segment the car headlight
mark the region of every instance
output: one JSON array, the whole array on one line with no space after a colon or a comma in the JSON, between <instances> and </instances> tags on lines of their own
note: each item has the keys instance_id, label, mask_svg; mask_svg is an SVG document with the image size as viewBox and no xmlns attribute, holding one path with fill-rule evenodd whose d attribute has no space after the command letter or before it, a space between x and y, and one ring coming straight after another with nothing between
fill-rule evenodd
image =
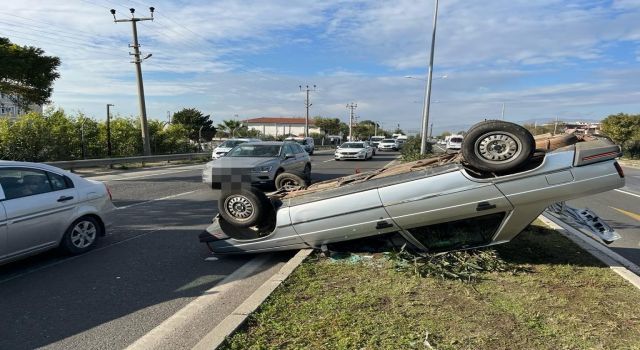
<instances>
[{"instance_id":1,"label":"car headlight","mask_svg":"<svg viewBox=\"0 0 640 350\"><path fill-rule=\"evenodd\" d=\"M366 149L363 149L359 151L358 154L362 154L366 153Z\"/></svg>"},{"instance_id":2,"label":"car headlight","mask_svg":"<svg viewBox=\"0 0 640 350\"><path fill-rule=\"evenodd\" d=\"M267 173L271 171L272 167L272 166L268 165L270 166L258 166L253 168L252 171L252 172L259 173Z\"/></svg>"}]
</instances>

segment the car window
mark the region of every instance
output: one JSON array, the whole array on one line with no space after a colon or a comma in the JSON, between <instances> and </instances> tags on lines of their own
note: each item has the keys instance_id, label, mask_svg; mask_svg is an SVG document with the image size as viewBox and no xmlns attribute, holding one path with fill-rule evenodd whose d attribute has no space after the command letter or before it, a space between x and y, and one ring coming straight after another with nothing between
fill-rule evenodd
<instances>
[{"instance_id":1,"label":"car window","mask_svg":"<svg viewBox=\"0 0 640 350\"><path fill-rule=\"evenodd\" d=\"M291 144L292 147L294 151L294 153L298 153L297 154L306 152L300 145L296 143L297 144Z\"/></svg>"},{"instance_id":2,"label":"car window","mask_svg":"<svg viewBox=\"0 0 640 350\"><path fill-rule=\"evenodd\" d=\"M13 168L9 169L0 169L0 186L1 184L7 200L45 193L53 191L48 177L44 171L22 168Z\"/></svg>"},{"instance_id":3,"label":"car window","mask_svg":"<svg viewBox=\"0 0 640 350\"><path fill-rule=\"evenodd\" d=\"M47 175L53 191L56 191L65 189L69 188L73 188L73 184L71 180L68 178L64 176L49 172L46 172Z\"/></svg>"},{"instance_id":4,"label":"car window","mask_svg":"<svg viewBox=\"0 0 640 350\"><path fill-rule=\"evenodd\" d=\"M280 153L280 145L266 144L259 145L252 143L244 143L237 146L227 153L226 157L277 157Z\"/></svg>"},{"instance_id":5,"label":"car window","mask_svg":"<svg viewBox=\"0 0 640 350\"><path fill-rule=\"evenodd\" d=\"M292 143L285 143L284 146L284 154L292 154L299 153L301 152L296 152L296 150L293 145Z\"/></svg>"},{"instance_id":6,"label":"car window","mask_svg":"<svg viewBox=\"0 0 640 350\"><path fill-rule=\"evenodd\" d=\"M460 249L488 244L497 230L504 217L504 213L496 213L487 215L425 226L414 228L408 230L416 239L431 251L437 251L455 249Z\"/></svg>"}]
</instances>

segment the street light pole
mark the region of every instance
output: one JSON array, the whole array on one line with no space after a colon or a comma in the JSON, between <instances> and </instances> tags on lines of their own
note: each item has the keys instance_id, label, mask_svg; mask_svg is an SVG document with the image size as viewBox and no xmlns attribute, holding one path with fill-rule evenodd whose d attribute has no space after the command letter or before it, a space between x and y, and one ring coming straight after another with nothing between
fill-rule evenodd
<instances>
[{"instance_id":1,"label":"street light pole","mask_svg":"<svg viewBox=\"0 0 640 350\"><path fill-rule=\"evenodd\" d=\"M433 69L434 54L436 33L437 20L438 6L438 0L435 0L435 5L432 36L431 43L430 59L428 73L428 78L423 109L423 116L421 132L422 137L421 142L421 147L420 154L425 156L427 147L427 142L429 119L429 110L431 95L431 89Z\"/></svg>"},{"instance_id":2,"label":"street light pole","mask_svg":"<svg viewBox=\"0 0 640 350\"><path fill-rule=\"evenodd\" d=\"M107 154L110 159L112 156L111 131L110 133L110 107L115 105L111 104L106 104L107 114L106 130L107 132Z\"/></svg>"}]
</instances>

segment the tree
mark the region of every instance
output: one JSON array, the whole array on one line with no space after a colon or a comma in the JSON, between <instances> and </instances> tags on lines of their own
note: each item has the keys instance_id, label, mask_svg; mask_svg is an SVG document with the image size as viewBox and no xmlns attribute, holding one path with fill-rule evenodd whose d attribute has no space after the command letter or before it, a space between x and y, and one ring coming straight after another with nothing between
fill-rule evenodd
<instances>
[{"instance_id":1,"label":"tree","mask_svg":"<svg viewBox=\"0 0 640 350\"><path fill-rule=\"evenodd\" d=\"M218 132L217 135L222 136L231 137L235 137L242 133L242 129L246 129L247 127L243 125L240 121L234 120L223 120L223 122L217 125Z\"/></svg>"},{"instance_id":2,"label":"tree","mask_svg":"<svg viewBox=\"0 0 640 350\"><path fill-rule=\"evenodd\" d=\"M10 42L9 39L0 37L0 91L8 96L10 100L21 108L26 109L31 104L42 105L49 102L50 97L53 90L53 83L59 76L57 69L61 63L58 57L44 55L44 51L39 48L28 46L19 46Z\"/></svg>"},{"instance_id":3,"label":"tree","mask_svg":"<svg viewBox=\"0 0 640 350\"><path fill-rule=\"evenodd\" d=\"M325 118L317 115L314 119L314 124L323 132L328 135L336 135L340 133L341 129L341 123L340 119L336 118Z\"/></svg>"},{"instance_id":4,"label":"tree","mask_svg":"<svg viewBox=\"0 0 640 350\"><path fill-rule=\"evenodd\" d=\"M191 108L187 109L186 108L173 114L172 121L173 124L182 124L189 132L189 139L198 142L201 134L204 139L210 141L216 133L216 128L214 127L209 115L203 115L203 113L196 109Z\"/></svg>"},{"instance_id":5,"label":"tree","mask_svg":"<svg viewBox=\"0 0 640 350\"><path fill-rule=\"evenodd\" d=\"M628 141L638 137L640 133L640 115L630 115L623 113L619 113L615 115L610 115L602 121L602 131L610 137L624 148L625 143Z\"/></svg>"}]
</instances>

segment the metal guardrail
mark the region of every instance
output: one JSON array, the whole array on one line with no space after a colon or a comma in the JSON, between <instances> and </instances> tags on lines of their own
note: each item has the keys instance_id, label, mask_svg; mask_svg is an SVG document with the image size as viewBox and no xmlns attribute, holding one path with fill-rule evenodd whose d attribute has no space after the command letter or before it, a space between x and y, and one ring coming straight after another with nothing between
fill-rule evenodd
<instances>
[{"instance_id":1,"label":"metal guardrail","mask_svg":"<svg viewBox=\"0 0 640 350\"><path fill-rule=\"evenodd\" d=\"M160 155L114 158L93 159L77 160L66 161L44 162L46 164L68 170L96 167L104 167L117 164L140 163L146 163L179 160L191 160L199 158L211 158L211 152L203 152L201 153L173 154Z\"/></svg>"}]
</instances>

